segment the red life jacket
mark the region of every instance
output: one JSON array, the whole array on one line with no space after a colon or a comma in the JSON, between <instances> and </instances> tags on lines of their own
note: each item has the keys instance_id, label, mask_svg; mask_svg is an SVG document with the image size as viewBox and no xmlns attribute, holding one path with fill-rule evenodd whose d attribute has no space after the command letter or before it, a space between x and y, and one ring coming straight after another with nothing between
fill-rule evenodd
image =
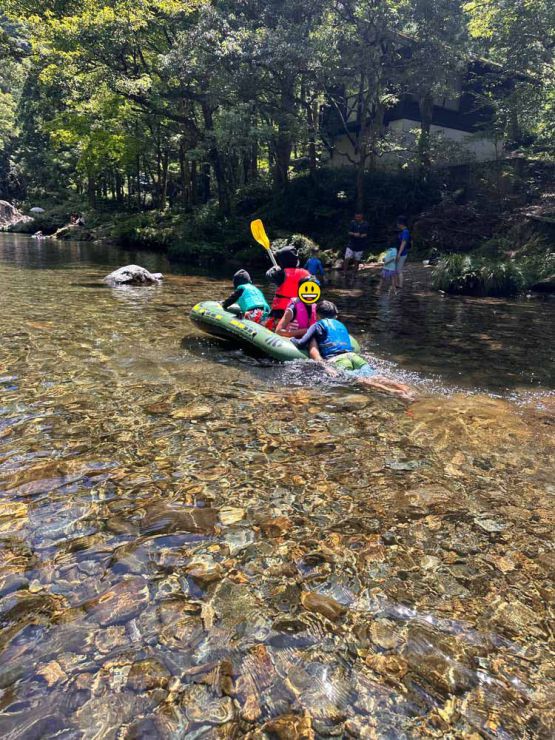
<instances>
[{"instance_id":1,"label":"red life jacket","mask_svg":"<svg viewBox=\"0 0 555 740\"><path fill-rule=\"evenodd\" d=\"M294 317L287 327L288 330L299 330L303 329L307 330L311 326L317 322L316 305L306 305L298 298L292 300L288 306L288 309L292 311Z\"/></svg>"},{"instance_id":2,"label":"red life jacket","mask_svg":"<svg viewBox=\"0 0 555 740\"><path fill-rule=\"evenodd\" d=\"M285 280L277 289L271 307L272 310L285 310L292 299L298 297L298 288L301 280L310 276L309 272L302 268L285 268Z\"/></svg>"}]
</instances>

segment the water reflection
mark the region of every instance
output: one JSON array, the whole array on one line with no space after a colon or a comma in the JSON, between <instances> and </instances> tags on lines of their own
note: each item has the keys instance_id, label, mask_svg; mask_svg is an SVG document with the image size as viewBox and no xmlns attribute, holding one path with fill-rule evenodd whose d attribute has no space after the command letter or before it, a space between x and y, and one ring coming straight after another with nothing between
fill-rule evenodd
<instances>
[{"instance_id":1,"label":"water reflection","mask_svg":"<svg viewBox=\"0 0 555 740\"><path fill-rule=\"evenodd\" d=\"M1 737L258 737L282 737L551 736L552 720L550 648L553 416L548 403L517 408L509 399L467 394L425 395L408 409L397 400L317 381L310 365L267 366L199 335L186 316L192 302L228 288L227 282L171 274L162 287L140 293L80 287L100 280L110 265L94 265L88 245L52 265L45 256L38 273L31 245L11 242L0 250L2 333L0 360L0 728ZM440 325L452 323L463 343L444 345L444 364L466 368L469 330L507 339L522 324L521 305L495 302L497 334L470 319L481 303L446 301L419 294L382 301L362 298L351 318L369 330L368 347L423 372L444 366L420 347L421 338L440 349ZM544 331L528 364L541 375ZM398 314L409 308L414 319L407 327ZM531 330L540 324L527 312Z\"/></svg>"}]
</instances>

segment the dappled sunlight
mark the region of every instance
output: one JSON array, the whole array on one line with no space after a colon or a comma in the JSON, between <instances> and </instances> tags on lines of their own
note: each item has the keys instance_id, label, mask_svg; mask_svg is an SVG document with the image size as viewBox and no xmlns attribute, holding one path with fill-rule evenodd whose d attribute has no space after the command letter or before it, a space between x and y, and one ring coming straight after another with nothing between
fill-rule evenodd
<instances>
[{"instance_id":1,"label":"dappled sunlight","mask_svg":"<svg viewBox=\"0 0 555 740\"><path fill-rule=\"evenodd\" d=\"M534 395L521 407L509 398L449 389L451 374L441 381L441 356L434 365L441 394L431 391L427 365L409 342L398 350L403 368L382 358L379 371L412 378L421 395L412 405L323 377L312 363L264 364L199 333L187 316L195 301L226 294L228 283L189 276L169 276L159 288L118 292L100 285L109 265L33 270L0 253L0 311L9 316L0 347L0 676L3 737L44 736L63 730L68 736L113 737L122 729L146 737L212 736L214 732L246 734L261 725L281 738L339 735L404 737L459 732L518 737L528 724L547 737L551 721L549 636L552 515L553 402ZM362 317L371 336L366 347L380 356L381 342L370 315ZM474 342L462 323L458 332L466 348ZM91 285L88 289L68 284L68 274Z\"/></svg>"}]
</instances>

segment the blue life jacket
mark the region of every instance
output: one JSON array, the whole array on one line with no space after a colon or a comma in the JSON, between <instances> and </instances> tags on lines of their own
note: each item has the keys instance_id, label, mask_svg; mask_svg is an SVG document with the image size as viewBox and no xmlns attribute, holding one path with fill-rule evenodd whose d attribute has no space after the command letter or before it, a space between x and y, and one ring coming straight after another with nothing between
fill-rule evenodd
<instances>
[{"instance_id":1,"label":"blue life jacket","mask_svg":"<svg viewBox=\"0 0 555 740\"><path fill-rule=\"evenodd\" d=\"M238 286L237 290L241 290L241 294L238 300L238 304L243 314L256 308L263 309L266 314L269 313L270 309L262 292L255 286L251 283L246 283Z\"/></svg>"},{"instance_id":2,"label":"blue life jacket","mask_svg":"<svg viewBox=\"0 0 555 740\"><path fill-rule=\"evenodd\" d=\"M353 349L347 328L337 319L323 319L316 323L325 329L325 338L318 343L320 353L324 359L339 354L353 351Z\"/></svg>"}]
</instances>

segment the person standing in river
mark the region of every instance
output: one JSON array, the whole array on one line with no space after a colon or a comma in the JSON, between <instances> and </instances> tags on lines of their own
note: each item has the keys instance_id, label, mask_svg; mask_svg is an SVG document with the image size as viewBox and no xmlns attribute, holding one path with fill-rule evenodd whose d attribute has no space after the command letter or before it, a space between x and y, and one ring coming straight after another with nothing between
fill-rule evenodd
<instances>
[{"instance_id":1,"label":"person standing in river","mask_svg":"<svg viewBox=\"0 0 555 740\"><path fill-rule=\"evenodd\" d=\"M398 242L396 268L394 282L396 288L402 288L403 284L403 269L411 247L411 236L407 224L407 219L403 216L399 216L397 219Z\"/></svg>"},{"instance_id":2,"label":"person standing in river","mask_svg":"<svg viewBox=\"0 0 555 740\"><path fill-rule=\"evenodd\" d=\"M343 268L345 276L350 268L356 273L362 260L363 254L367 247L369 226L362 213L355 213L354 218L349 227L349 242L345 252Z\"/></svg>"}]
</instances>

